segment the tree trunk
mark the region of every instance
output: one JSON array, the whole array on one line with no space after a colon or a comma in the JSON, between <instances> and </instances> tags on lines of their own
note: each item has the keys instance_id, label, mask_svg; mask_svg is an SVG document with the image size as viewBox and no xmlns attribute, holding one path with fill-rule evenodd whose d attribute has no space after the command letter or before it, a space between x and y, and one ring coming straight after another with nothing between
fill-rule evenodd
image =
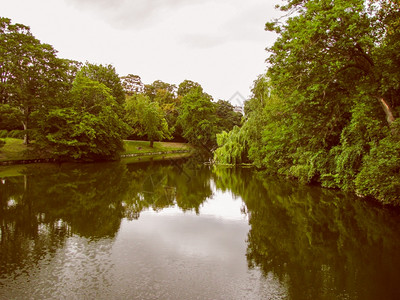
<instances>
[{"instance_id":1,"label":"tree trunk","mask_svg":"<svg viewBox=\"0 0 400 300\"><path fill-rule=\"evenodd\" d=\"M22 122L24 130L24 145L28 145L29 143L28 127L28 122L26 121L24 122Z\"/></svg>"},{"instance_id":2,"label":"tree trunk","mask_svg":"<svg viewBox=\"0 0 400 300\"><path fill-rule=\"evenodd\" d=\"M150 147L153 148L154 141L152 139L150 142Z\"/></svg>"},{"instance_id":3,"label":"tree trunk","mask_svg":"<svg viewBox=\"0 0 400 300\"><path fill-rule=\"evenodd\" d=\"M395 120L395 119L393 115L392 110L388 103L381 97L377 97L385 113L387 122L389 122L388 123L390 127Z\"/></svg>"}]
</instances>

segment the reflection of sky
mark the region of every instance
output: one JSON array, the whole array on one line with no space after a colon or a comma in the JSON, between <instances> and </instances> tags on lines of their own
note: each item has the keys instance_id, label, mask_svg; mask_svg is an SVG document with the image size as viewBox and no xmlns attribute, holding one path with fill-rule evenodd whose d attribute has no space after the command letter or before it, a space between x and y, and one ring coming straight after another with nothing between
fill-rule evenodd
<instances>
[{"instance_id":1,"label":"reflection of sky","mask_svg":"<svg viewBox=\"0 0 400 300\"><path fill-rule=\"evenodd\" d=\"M46 299L50 298L69 299L281 299L286 297L286 286L271 274L264 276L258 268L248 269L246 256L247 246L246 240L250 228L247 218L240 212L244 202L239 198L235 198L228 192L217 191L213 186L214 194L201 205L199 216L192 212L183 212L176 206L156 212L150 210L142 212L138 220L122 220L119 232L115 237L92 240L74 235L68 238L49 254L44 255L38 263L30 266L20 276L1 281L4 285L3 295L12 295L16 298L25 298ZM58 221L57 226L63 226L62 222Z\"/></svg>"},{"instance_id":2,"label":"reflection of sky","mask_svg":"<svg viewBox=\"0 0 400 300\"><path fill-rule=\"evenodd\" d=\"M213 195L211 198L207 198L200 206L199 215L204 216L217 218L223 220L247 220L247 216L242 211L244 204L240 197L235 197L229 192L225 192L220 190L216 190L214 185L211 181L213 190ZM176 205L156 212L151 208L147 211L142 212L141 214L153 214L155 213L159 215L177 215L184 214L180 208ZM185 212L185 214L190 214L195 212Z\"/></svg>"}]
</instances>

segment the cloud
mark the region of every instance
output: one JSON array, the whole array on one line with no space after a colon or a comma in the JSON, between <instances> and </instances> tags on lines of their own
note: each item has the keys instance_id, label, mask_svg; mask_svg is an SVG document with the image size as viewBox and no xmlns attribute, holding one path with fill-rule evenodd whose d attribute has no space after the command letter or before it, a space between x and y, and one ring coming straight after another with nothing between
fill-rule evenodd
<instances>
[{"instance_id":1,"label":"cloud","mask_svg":"<svg viewBox=\"0 0 400 300\"><path fill-rule=\"evenodd\" d=\"M152 1L146 0L63 0L67 3L73 6L77 9L89 10L103 18L105 22L109 23L113 26L119 28L130 28L135 27L139 28L151 25L152 21L156 21L166 15L172 14L174 10L185 7L206 2L212 0L150 0Z\"/></svg>"},{"instance_id":2,"label":"cloud","mask_svg":"<svg viewBox=\"0 0 400 300\"><path fill-rule=\"evenodd\" d=\"M202 49L211 48L225 44L227 41L226 37L217 35L211 36L213 35L203 34L186 34L181 37L180 42L181 42L187 46Z\"/></svg>"}]
</instances>

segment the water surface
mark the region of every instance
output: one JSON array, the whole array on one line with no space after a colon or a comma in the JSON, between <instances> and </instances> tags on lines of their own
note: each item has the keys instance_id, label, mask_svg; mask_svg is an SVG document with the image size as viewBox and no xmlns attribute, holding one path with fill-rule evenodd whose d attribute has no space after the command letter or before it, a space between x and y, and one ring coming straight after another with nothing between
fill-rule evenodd
<instances>
[{"instance_id":1,"label":"water surface","mask_svg":"<svg viewBox=\"0 0 400 300\"><path fill-rule=\"evenodd\" d=\"M0 299L250 299L400 299L400 231L399 212L391 210L340 192L301 185L288 181L262 177L250 169L217 168L199 165L191 160L133 164L122 163L42 165L33 165L22 168L21 176L3 177L0 184Z\"/></svg>"}]
</instances>

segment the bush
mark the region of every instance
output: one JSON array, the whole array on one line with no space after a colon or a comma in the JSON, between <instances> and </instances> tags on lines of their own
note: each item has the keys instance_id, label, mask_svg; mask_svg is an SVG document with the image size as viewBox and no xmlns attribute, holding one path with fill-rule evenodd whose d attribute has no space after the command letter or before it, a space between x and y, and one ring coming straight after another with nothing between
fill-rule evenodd
<instances>
[{"instance_id":1,"label":"bush","mask_svg":"<svg viewBox=\"0 0 400 300\"><path fill-rule=\"evenodd\" d=\"M6 130L0 130L0 138L6 138L8 134L8 131Z\"/></svg>"},{"instance_id":2,"label":"bush","mask_svg":"<svg viewBox=\"0 0 400 300\"><path fill-rule=\"evenodd\" d=\"M373 147L368 155L364 157L362 167L360 172L355 179L355 184L357 193L362 196L371 196L386 204L400 205L400 138L397 136L390 136L381 140L377 146Z\"/></svg>"},{"instance_id":3,"label":"bush","mask_svg":"<svg viewBox=\"0 0 400 300\"><path fill-rule=\"evenodd\" d=\"M9 132L7 136L8 137L10 138L23 139L25 134L24 130L13 130Z\"/></svg>"},{"instance_id":4,"label":"bush","mask_svg":"<svg viewBox=\"0 0 400 300\"><path fill-rule=\"evenodd\" d=\"M5 140L0 139L0 148L1 148L6 144Z\"/></svg>"}]
</instances>

